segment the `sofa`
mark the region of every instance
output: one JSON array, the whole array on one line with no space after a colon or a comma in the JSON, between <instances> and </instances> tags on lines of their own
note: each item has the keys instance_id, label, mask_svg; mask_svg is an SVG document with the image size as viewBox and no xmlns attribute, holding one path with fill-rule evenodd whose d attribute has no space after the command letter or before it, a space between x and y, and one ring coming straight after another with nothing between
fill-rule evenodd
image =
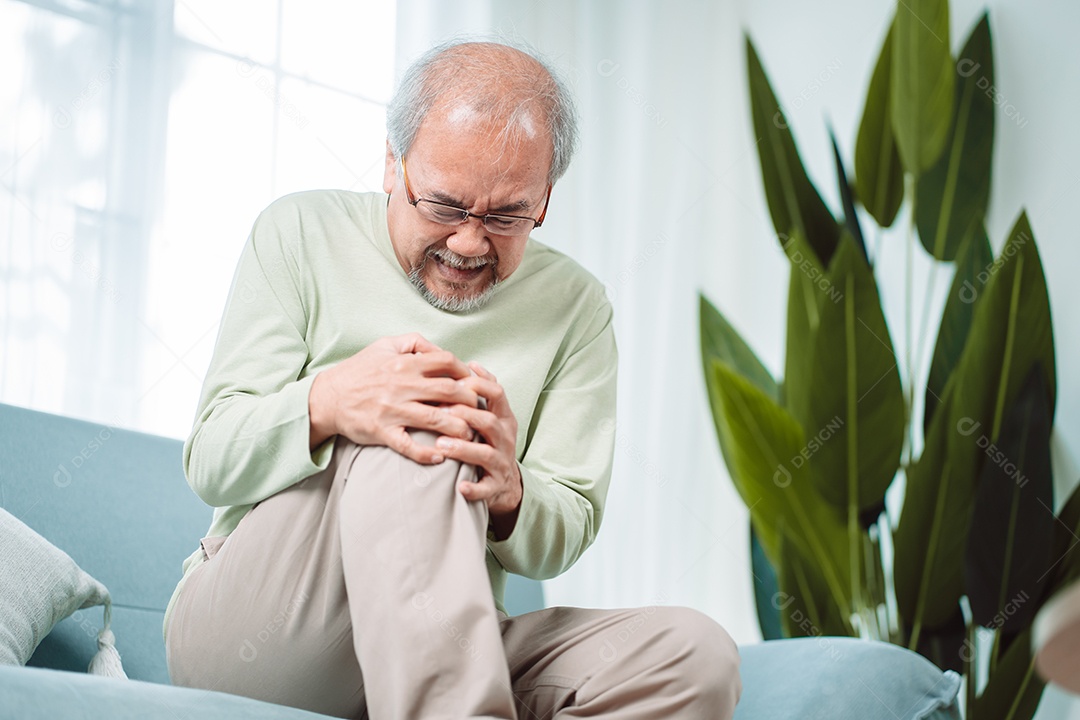
<instances>
[{"instance_id":1,"label":"sofa","mask_svg":"<svg viewBox=\"0 0 1080 720\"><path fill-rule=\"evenodd\" d=\"M39 718L242 719L300 720L325 716L221 693L170 686L161 631L164 609L179 576L182 560L191 552L209 524L211 512L189 489L182 474L180 441L0 404L0 507L68 556L83 570L106 586L111 596L111 630L128 680L87 674L87 668L97 649L104 616L101 606L78 609L47 633L25 666L0 665L0 720L35 720ZM942 673L921 657L894 646L851 639L819 637L761 643L741 647L743 692L736 714L737 720L830 718L957 720L960 716L955 700L960 680L953 673ZM544 607L541 584L511 575L505 605L512 615ZM27 593L22 587L0 587L0 591ZM0 570L0 584L14 582Z\"/></svg>"}]
</instances>

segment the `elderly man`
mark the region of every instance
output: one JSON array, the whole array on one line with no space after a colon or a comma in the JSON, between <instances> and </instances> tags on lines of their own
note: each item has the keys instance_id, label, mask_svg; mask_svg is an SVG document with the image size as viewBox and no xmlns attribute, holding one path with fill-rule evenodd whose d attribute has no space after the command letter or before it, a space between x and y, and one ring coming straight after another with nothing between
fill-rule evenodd
<instances>
[{"instance_id":1,"label":"elderly man","mask_svg":"<svg viewBox=\"0 0 1080 720\"><path fill-rule=\"evenodd\" d=\"M221 690L343 717L395 720L414 718L730 718L739 693L738 654L726 632L701 613L682 608L612 611L554 608L509 618L500 606L507 572L543 579L564 572L593 541L601 520L613 453L613 434L599 430L613 420L616 370L612 312L599 283L570 259L528 237L545 217L553 185L565 171L576 139L574 111L565 87L533 56L496 43L460 43L432 50L407 72L389 108L384 194L319 191L283 197L260 215L242 254L184 460L190 486L216 510L210 530L188 562L165 619L169 668L176 684Z\"/></svg>"}]
</instances>

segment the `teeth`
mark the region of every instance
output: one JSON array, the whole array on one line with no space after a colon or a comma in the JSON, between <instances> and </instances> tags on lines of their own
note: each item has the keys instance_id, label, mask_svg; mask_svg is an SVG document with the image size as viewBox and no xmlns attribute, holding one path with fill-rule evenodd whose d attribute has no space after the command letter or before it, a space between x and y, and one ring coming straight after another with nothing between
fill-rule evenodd
<instances>
[{"instance_id":1,"label":"teeth","mask_svg":"<svg viewBox=\"0 0 1080 720\"><path fill-rule=\"evenodd\" d=\"M476 270L482 268L487 264L485 260L481 259L469 259L445 257L441 254L437 253L433 255L437 261L446 266L460 270Z\"/></svg>"}]
</instances>

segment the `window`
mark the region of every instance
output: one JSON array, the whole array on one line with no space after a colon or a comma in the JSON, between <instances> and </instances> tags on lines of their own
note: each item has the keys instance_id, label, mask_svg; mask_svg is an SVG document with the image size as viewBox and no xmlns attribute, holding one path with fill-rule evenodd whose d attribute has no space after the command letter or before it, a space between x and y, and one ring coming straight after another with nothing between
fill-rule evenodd
<instances>
[{"instance_id":1,"label":"window","mask_svg":"<svg viewBox=\"0 0 1080 720\"><path fill-rule=\"evenodd\" d=\"M188 432L237 258L256 214L277 196L304 189L332 187L362 191L381 189L385 108L393 83L395 4L286 0L276 2L193 0L77 0L29 2L0 0L0 51L7 69L0 81L0 387L0 401L181 437Z\"/></svg>"}]
</instances>

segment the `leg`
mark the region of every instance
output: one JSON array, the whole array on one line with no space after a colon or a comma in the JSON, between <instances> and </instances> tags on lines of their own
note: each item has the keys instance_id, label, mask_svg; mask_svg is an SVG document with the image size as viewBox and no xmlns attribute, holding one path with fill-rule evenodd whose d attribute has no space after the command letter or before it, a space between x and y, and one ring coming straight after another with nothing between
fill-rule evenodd
<instances>
[{"instance_id":1,"label":"leg","mask_svg":"<svg viewBox=\"0 0 1080 720\"><path fill-rule=\"evenodd\" d=\"M558 607L503 620L503 633L519 716L539 720L562 718L609 718L613 720L698 720L702 718L730 719L741 690L738 653L734 642L719 625L698 611L675 607L654 607L625 610L596 610Z\"/></svg>"},{"instance_id":2,"label":"leg","mask_svg":"<svg viewBox=\"0 0 1080 720\"><path fill-rule=\"evenodd\" d=\"M329 468L255 505L227 539L209 538L202 545L209 559L193 571L181 591L167 629L167 657L173 684L228 692L341 717L362 718L365 714L362 674L355 656L338 532L340 498L346 474L358 447L337 443Z\"/></svg>"},{"instance_id":3,"label":"leg","mask_svg":"<svg viewBox=\"0 0 1080 720\"><path fill-rule=\"evenodd\" d=\"M360 452L342 498L342 517L359 520L340 523L341 544L350 609L356 631L353 641L367 684L368 707L373 718L514 718L513 702L498 618L485 565L487 513L484 503L467 503L456 488L458 482L475 480L474 468L449 461L440 466L422 466L386 448L375 448L376 452ZM417 431L413 438L433 445L436 435Z\"/></svg>"},{"instance_id":4,"label":"leg","mask_svg":"<svg viewBox=\"0 0 1080 720\"><path fill-rule=\"evenodd\" d=\"M455 485L475 471L451 460L438 466L420 466L384 447L358 446L339 437L328 469L257 504L215 553L217 543L207 543L212 558L194 571L186 582L169 623L167 649L171 675L177 684L225 691L344 717L364 717L365 706L373 718L464 716L514 717L508 674L484 560L486 509L465 503Z\"/></svg>"}]
</instances>

